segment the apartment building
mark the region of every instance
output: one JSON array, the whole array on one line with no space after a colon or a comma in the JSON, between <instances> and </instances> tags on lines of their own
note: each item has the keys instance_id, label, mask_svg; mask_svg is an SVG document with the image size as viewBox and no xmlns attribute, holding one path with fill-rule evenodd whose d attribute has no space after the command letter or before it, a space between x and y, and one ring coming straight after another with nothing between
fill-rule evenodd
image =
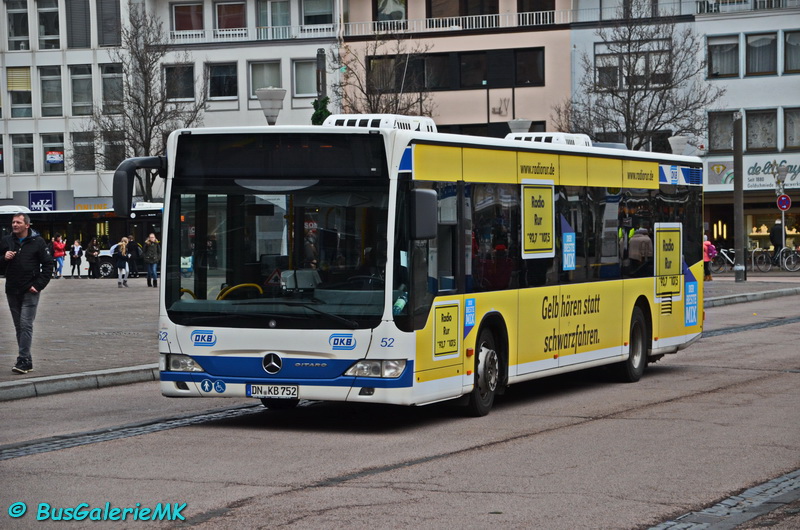
<instances>
[{"instance_id":1,"label":"apartment building","mask_svg":"<svg viewBox=\"0 0 800 530\"><path fill-rule=\"evenodd\" d=\"M318 96L316 50L329 50L335 43L341 18L340 3L333 0L245 0L217 1L115 0L8 0L0 3L0 152L0 205L44 206L30 202L30 191L49 191L52 198L45 206L63 210L109 207L111 203L113 168L127 154L118 134L106 134L99 139L86 132L87 117L98 107L111 114L119 107L118 97L125 76L112 51L119 49L130 6L140 7L161 19L164 35L172 50L163 61L163 76L172 80L168 95L177 102L191 101L208 89L208 104L203 119L204 126L263 125L266 121L254 90L271 86L287 89L278 123L310 123L313 100ZM101 142L109 162L100 165L90 155L93 140Z\"/></svg>"}]
</instances>

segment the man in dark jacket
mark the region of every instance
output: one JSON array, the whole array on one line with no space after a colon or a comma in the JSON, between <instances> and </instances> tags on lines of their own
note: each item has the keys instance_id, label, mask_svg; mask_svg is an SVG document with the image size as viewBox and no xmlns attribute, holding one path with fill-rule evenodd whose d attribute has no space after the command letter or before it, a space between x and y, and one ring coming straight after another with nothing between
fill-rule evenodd
<instances>
[{"instance_id":1,"label":"man in dark jacket","mask_svg":"<svg viewBox=\"0 0 800 530\"><path fill-rule=\"evenodd\" d=\"M3 237L0 244L0 272L5 274L6 296L15 327L19 351L16 364L11 371L24 375L33 369L31 351L33 325L40 297L40 293L49 283L53 267L53 260L48 245L38 233L30 228L30 217L26 214L20 213L12 217L12 234Z\"/></svg>"},{"instance_id":2,"label":"man in dark jacket","mask_svg":"<svg viewBox=\"0 0 800 530\"><path fill-rule=\"evenodd\" d=\"M770 241L774 249L772 260L774 265L779 265L779 256L784 244L784 228L780 219L777 219L770 231Z\"/></svg>"}]
</instances>

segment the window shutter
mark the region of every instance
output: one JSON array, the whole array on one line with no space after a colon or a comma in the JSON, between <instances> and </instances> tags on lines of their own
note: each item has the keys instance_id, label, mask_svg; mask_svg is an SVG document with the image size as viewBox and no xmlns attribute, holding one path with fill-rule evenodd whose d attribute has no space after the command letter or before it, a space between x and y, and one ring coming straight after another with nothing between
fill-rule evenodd
<instances>
[{"instance_id":1,"label":"window shutter","mask_svg":"<svg viewBox=\"0 0 800 530\"><path fill-rule=\"evenodd\" d=\"M31 91L31 84L30 67L9 67L7 70L7 87L9 91Z\"/></svg>"},{"instance_id":2,"label":"window shutter","mask_svg":"<svg viewBox=\"0 0 800 530\"><path fill-rule=\"evenodd\" d=\"M90 27L89 0L66 0L67 22L67 38L68 48L90 48Z\"/></svg>"}]
</instances>

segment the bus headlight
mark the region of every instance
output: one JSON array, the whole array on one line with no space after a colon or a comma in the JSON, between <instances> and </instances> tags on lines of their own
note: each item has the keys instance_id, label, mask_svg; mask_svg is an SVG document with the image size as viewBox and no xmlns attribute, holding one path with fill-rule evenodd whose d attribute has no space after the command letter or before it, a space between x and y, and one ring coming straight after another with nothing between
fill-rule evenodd
<instances>
[{"instance_id":1,"label":"bus headlight","mask_svg":"<svg viewBox=\"0 0 800 530\"><path fill-rule=\"evenodd\" d=\"M167 356L167 371L192 372L202 372L205 370L196 361L187 355L175 354L171 354Z\"/></svg>"},{"instance_id":2,"label":"bus headlight","mask_svg":"<svg viewBox=\"0 0 800 530\"><path fill-rule=\"evenodd\" d=\"M358 361L350 368L346 371L344 375L357 377L390 378L397 378L401 376L406 366L406 360L369 360L363 359Z\"/></svg>"}]
</instances>

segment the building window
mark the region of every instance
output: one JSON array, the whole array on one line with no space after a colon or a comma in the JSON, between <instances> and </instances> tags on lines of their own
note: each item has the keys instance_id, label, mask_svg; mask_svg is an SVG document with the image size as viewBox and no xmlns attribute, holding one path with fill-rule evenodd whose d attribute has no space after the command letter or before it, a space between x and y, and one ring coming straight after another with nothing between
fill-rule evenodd
<instances>
[{"instance_id":1,"label":"building window","mask_svg":"<svg viewBox=\"0 0 800 530\"><path fill-rule=\"evenodd\" d=\"M118 0L97 0L98 38L98 42L99 46L121 46L121 29L120 6L121 2Z\"/></svg>"},{"instance_id":2,"label":"building window","mask_svg":"<svg viewBox=\"0 0 800 530\"><path fill-rule=\"evenodd\" d=\"M70 71L72 98L72 116L91 115L93 111L92 72L92 65L71 65Z\"/></svg>"},{"instance_id":3,"label":"building window","mask_svg":"<svg viewBox=\"0 0 800 530\"><path fill-rule=\"evenodd\" d=\"M14 173L34 173L33 134L12 134L11 137L13 156L13 169Z\"/></svg>"},{"instance_id":4,"label":"building window","mask_svg":"<svg viewBox=\"0 0 800 530\"><path fill-rule=\"evenodd\" d=\"M535 48L533 49L516 50L515 55L515 86L542 86L545 84L544 71L544 48Z\"/></svg>"},{"instance_id":5,"label":"building window","mask_svg":"<svg viewBox=\"0 0 800 530\"><path fill-rule=\"evenodd\" d=\"M333 4L332 0L302 0L302 7L303 25L310 25L331 24L333 21Z\"/></svg>"},{"instance_id":6,"label":"building window","mask_svg":"<svg viewBox=\"0 0 800 530\"><path fill-rule=\"evenodd\" d=\"M122 64L118 63L108 64L100 65L102 80L103 114L121 114L123 111L123 103L124 93Z\"/></svg>"},{"instance_id":7,"label":"building window","mask_svg":"<svg viewBox=\"0 0 800 530\"><path fill-rule=\"evenodd\" d=\"M89 0L73 0L66 3L67 29L67 44L68 48L91 48L90 33L90 23Z\"/></svg>"},{"instance_id":8,"label":"building window","mask_svg":"<svg viewBox=\"0 0 800 530\"><path fill-rule=\"evenodd\" d=\"M773 109L769 110L746 111L746 148L748 151L769 150L777 150L777 110Z\"/></svg>"},{"instance_id":9,"label":"building window","mask_svg":"<svg viewBox=\"0 0 800 530\"><path fill-rule=\"evenodd\" d=\"M72 146L72 154L71 158L75 171L93 171L95 168L95 156L94 133L90 132L75 132L71 134Z\"/></svg>"},{"instance_id":10,"label":"building window","mask_svg":"<svg viewBox=\"0 0 800 530\"><path fill-rule=\"evenodd\" d=\"M450 78L450 60L449 55L432 55L424 58L424 81L426 89L433 90L449 89L451 87Z\"/></svg>"},{"instance_id":11,"label":"building window","mask_svg":"<svg viewBox=\"0 0 800 530\"><path fill-rule=\"evenodd\" d=\"M109 131L103 133L103 161L105 170L115 170L125 158L125 139L123 131Z\"/></svg>"},{"instance_id":12,"label":"building window","mask_svg":"<svg viewBox=\"0 0 800 530\"><path fill-rule=\"evenodd\" d=\"M407 20L407 0L374 0L375 2L374 6L375 20L378 21L392 21Z\"/></svg>"},{"instance_id":13,"label":"building window","mask_svg":"<svg viewBox=\"0 0 800 530\"><path fill-rule=\"evenodd\" d=\"M266 62L250 63L250 71L251 83L250 98L256 98L255 91L260 88L266 88L270 87L281 88L282 86L280 67L280 62L276 61L272 62Z\"/></svg>"},{"instance_id":14,"label":"building window","mask_svg":"<svg viewBox=\"0 0 800 530\"><path fill-rule=\"evenodd\" d=\"M29 41L28 12L26 0L8 0L6 7L8 18L8 44L9 50L27 50L30 46Z\"/></svg>"},{"instance_id":15,"label":"building window","mask_svg":"<svg viewBox=\"0 0 800 530\"><path fill-rule=\"evenodd\" d=\"M369 70L367 80L367 89L370 93L374 92L381 93L390 93L396 91L396 80L395 73L396 57L373 57L368 60L368 66Z\"/></svg>"},{"instance_id":16,"label":"building window","mask_svg":"<svg viewBox=\"0 0 800 530\"><path fill-rule=\"evenodd\" d=\"M598 88L611 89L617 89L620 85L620 76L619 57L615 55L595 55L595 83Z\"/></svg>"},{"instance_id":17,"label":"building window","mask_svg":"<svg viewBox=\"0 0 800 530\"><path fill-rule=\"evenodd\" d=\"M45 173L63 173L65 165L64 162L64 139L63 134L59 133L55 134L42 134L41 138L44 157L43 158L43 167Z\"/></svg>"},{"instance_id":18,"label":"building window","mask_svg":"<svg viewBox=\"0 0 800 530\"><path fill-rule=\"evenodd\" d=\"M61 70L60 66L39 67L39 72L41 88L41 115L44 117L63 116Z\"/></svg>"},{"instance_id":19,"label":"building window","mask_svg":"<svg viewBox=\"0 0 800 530\"><path fill-rule=\"evenodd\" d=\"M293 62L294 78L294 96L299 97L317 97L316 69L316 60L301 60Z\"/></svg>"},{"instance_id":20,"label":"building window","mask_svg":"<svg viewBox=\"0 0 800 530\"><path fill-rule=\"evenodd\" d=\"M259 0L257 4L257 11L258 39L285 39L290 38L290 11L289 2L284 0Z\"/></svg>"},{"instance_id":21,"label":"building window","mask_svg":"<svg viewBox=\"0 0 800 530\"><path fill-rule=\"evenodd\" d=\"M208 66L209 72L209 96L212 98L236 98L238 94L237 71L237 66L234 62L233 64L213 64Z\"/></svg>"},{"instance_id":22,"label":"building window","mask_svg":"<svg viewBox=\"0 0 800 530\"><path fill-rule=\"evenodd\" d=\"M463 53L459 55L460 67L460 84L461 88L480 88L486 86L486 55L483 51L479 53Z\"/></svg>"},{"instance_id":23,"label":"building window","mask_svg":"<svg viewBox=\"0 0 800 530\"><path fill-rule=\"evenodd\" d=\"M716 77L737 77L739 74L739 38L737 34L732 36L708 37L708 76L713 78Z\"/></svg>"},{"instance_id":24,"label":"building window","mask_svg":"<svg viewBox=\"0 0 800 530\"><path fill-rule=\"evenodd\" d=\"M30 67L10 67L6 69L7 79L7 87L10 95L11 111L11 117L32 117L31 86Z\"/></svg>"},{"instance_id":25,"label":"building window","mask_svg":"<svg viewBox=\"0 0 800 530\"><path fill-rule=\"evenodd\" d=\"M784 42L784 72L789 73L800 73L800 31L795 31L793 32L786 32Z\"/></svg>"},{"instance_id":26,"label":"building window","mask_svg":"<svg viewBox=\"0 0 800 530\"><path fill-rule=\"evenodd\" d=\"M733 152L733 128L734 112L719 112L709 113L708 117L709 129L709 152Z\"/></svg>"},{"instance_id":27,"label":"building window","mask_svg":"<svg viewBox=\"0 0 800 530\"><path fill-rule=\"evenodd\" d=\"M204 29L203 12L203 4L180 4L172 6L173 12L173 27L175 31L196 31Z\"/></svg>"},{"instance_id":28,"label":"building window","mask_svg":"<svg viewBox=\"0 0 800 530\"><path fill-rule=\"evenodd\" d=\"M467 2L463 2L459 0L434 0L430 2L429 15L430 18L438 18L481 15L495 15L499 13L499 0L472 0Z\"/></svg>"},{"instance_id":29,"label":"building window","mask_svg":"<svg viewBox=\"0 0 800 530\"><path fill-rule=\"evenodd\" d=\"M784 143L786 149L800 149L800 108L784 109L785 142Z\"/></svg>"},{"instance_id":30,"label":"building window","mask_svg":"<svg viewBox=\"0 0 800 530\"><path fill-rule=\"evenodd\" d=\"M777 37L775 33L770 34L748 35L746 38L746 75L756 75L775 74L777 70Z\"/></svg>"},{"instance_id":31,"label":"building window","mask_svg":"<svg viewBox=\"0 0 800 530\"><path fill-rule=\"evenodd\" d=\"M218 3L216 6L216 29L237 29L246 28L246 7L245 3Z\"/></svg>"},{"instance_id":32,"label":"building window","mask_svg":"<svg viewBox=\"0 0 800 530\"><path fill-rule=\"evenodd\" d=\"M194 99L194 67L190 65L165 66L164 71L166 86L166 94L169 99Z\"/></svg>"},{"instance_id":33,"label":"building window","mask_svg":"<svg viewBox=\"0 0 800 530\"><path fill-rule=\"evenodd\" d=\"M0 136L0 174L5 174L4 161L3 140L2 136Z\"/></svg>"},{"instance_id":34,"label":"building window","mask_svg":"<svg viewBox=\"0 0 800 530\"><path fill-rule=\"evenodd\" d=\"M38 0L37 4L38 8L39 28L39 49L56 49L60 47L58 5L58 0Z\"/></svg>"}]
</instances>

